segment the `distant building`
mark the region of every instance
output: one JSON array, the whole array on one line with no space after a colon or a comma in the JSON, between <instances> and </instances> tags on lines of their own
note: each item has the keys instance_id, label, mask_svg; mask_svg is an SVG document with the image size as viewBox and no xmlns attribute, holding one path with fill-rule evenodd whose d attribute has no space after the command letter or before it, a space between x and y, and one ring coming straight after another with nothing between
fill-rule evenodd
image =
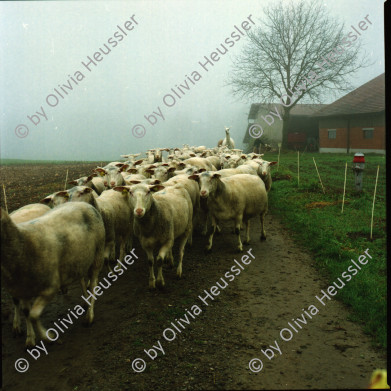
<instances>
[{"instance_id":1,"label":"distant building","mask_svg":"<svg viewBox=\"0 0 391 391\"><path fill-rule=\"evenodd\" d=\"M264 136L270 141L276 143L282 142L283 135L282 133L283 121L276 115L276 109L281 117L285 108L279 103L264 104L259 103L251 105L250 111L248 117L248 125L244 136L243 141L248 147L252 146L255 139L250 136L249 131L250 127L254 124L258 124L262 127ZM320 109L326 106L321 104L298 104L290 111L290 118L288 124L288 139L290 135L299 134L303 136L304 143L301 147L305 147L307 140L314 139L317 145L318 139L318 119L311 116ZM275 114L270 114L271 111ZM272 124L272 119L275 121ZM267 122L271 123L269 126Z\"/></svg>"},{"instance_id":2,"label":"distant building","mask_svg":"<svg viewBox=\"0 0 391 391\"><path fill-rule=\"evenodd\" d=\"M380 153L385 154L385 74L383 73L343 97L321 109L313 115L313 118L317 118L319 122L319 152L347 152Z\"/></svg>"}]
</instances>

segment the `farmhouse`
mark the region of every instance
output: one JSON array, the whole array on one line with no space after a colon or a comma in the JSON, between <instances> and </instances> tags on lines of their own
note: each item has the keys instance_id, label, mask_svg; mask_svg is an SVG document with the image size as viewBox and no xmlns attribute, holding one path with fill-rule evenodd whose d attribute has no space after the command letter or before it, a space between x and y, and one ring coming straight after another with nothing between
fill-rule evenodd
<instances>
[{"instance_id":1,"label":"farmhouse","mask_svg":"<svg viewBox=\"0 0 391 391\"><path fill-rule=\"evenodd\" d=\"M294 148L299 147L305 148L307 141L313 139L317 144L318 134L318 119L311 116L327 105L320 104L297 104L291 111L288 126L288 147ZM284 107L279 103L264 104L262 103L256 103L251 105L250 111L248 117L248 125L242 142L246 144L248 148L252 146L255 139L252 138L249 133L249 127L254 124L258 124L262 127L264 136L271 142L277 143L282 142L283 138L282 130L283 122L280 118L284 111ZM299 141L291 143L290 141L296 139Z\"/></svg>"},{"instance_id":2,"label":"farmhouse","mask_svg":"<svg viewBox=\"0 0 391 391\"><path fill-rule=\"evenodd\" d=\"M385 74L383 73L351 92L334 102L321 109L313 115L313 118L317 118L319 123L319 152L353 152L378 153L385 154Z\"/></svg>"}]
</instances>

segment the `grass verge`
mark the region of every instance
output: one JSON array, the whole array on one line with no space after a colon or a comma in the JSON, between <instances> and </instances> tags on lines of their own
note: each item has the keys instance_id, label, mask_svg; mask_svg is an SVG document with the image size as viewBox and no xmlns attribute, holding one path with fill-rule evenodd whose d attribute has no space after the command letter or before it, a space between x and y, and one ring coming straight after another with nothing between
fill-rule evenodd
<instances>
[{"instance_id":1,"label":"grass verge","mask_svg":"<svg viewBox=\"0 0 391 391\"><path fill-rule=\"evenodd\" d=\"M362 324L365 332L373 337L374 345L385 349L387 334L386 322L387 318L386 263L386 216L385 195L386 181L384 156L366 155L366 161L362 193L356 192L352 167L353 155L337 154L300 153L299 181L298 183L297 153L292 152L281 154L279 167L274 166L272 174L273 184L269 196L270 212L280 217L296 238L300 242L313 253L316 266L321 270L331 285L348 267L352 259L357 262L357 258L367 249L373 258L347 283L335 296L351 308L351 320ZM373 196L376 174L378 165L380 167L374 213L373 238L370 241L370 228ZM345 162L348 162L344 211L341 214L344 182ZM323 192L312 158L315 158L325 191ZM268 161L277 160L277 154L267 154L263 157Z\"/></svg>"}]
</instances>

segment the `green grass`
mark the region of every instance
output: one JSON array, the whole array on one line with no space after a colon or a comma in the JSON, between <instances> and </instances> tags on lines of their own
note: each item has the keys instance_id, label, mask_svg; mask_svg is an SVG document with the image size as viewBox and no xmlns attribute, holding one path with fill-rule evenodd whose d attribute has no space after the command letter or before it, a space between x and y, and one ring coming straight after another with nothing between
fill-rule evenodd
<instances>
[{"instance_id":1,"label":"green grass","mask_svg":"<svg viewBox=\"0 0 391 391\"><path fill-rule=\"evenodd\" d=\"M372 336L375 345L385 348L387 343L386 320L386 212L385 197L386 181L384 156L369 154L365 156L366 163L363 182L363 192L359 195L355 190L352 168L353 155L308 153L300 154L300 180L298 185L297 170L297 153L281 153L278 171L277 165L272 168L273 185L269 195L269 208L271 213L278 215L300 243L309 249L313 254L316 265L326 277L331 285L350 264L351 259L356 260L368 248L373 259L335 295L352 309L351 320L362 323L365 332ZM376 175L378 164L380 167L374 213L373 240L370 240L370 229L372 206ZM341 213L341 203L343 196L345 162L348 162L344 211ZM325 190L323 194L313 160L314 156ZM264 159L277 161L277 154L266 153ZM309 204L323 201L324 206L311 208Z\"/></svg>"}]
</instances>

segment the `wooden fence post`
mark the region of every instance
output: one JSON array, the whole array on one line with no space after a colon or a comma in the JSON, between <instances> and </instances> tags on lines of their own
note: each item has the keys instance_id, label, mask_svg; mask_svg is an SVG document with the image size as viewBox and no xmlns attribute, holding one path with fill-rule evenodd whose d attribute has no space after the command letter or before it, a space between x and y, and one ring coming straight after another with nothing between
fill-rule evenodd
<instances>
[{"instance_id":1,"label":"wooden fence post","mask_svg":"<svg viewBox=\"0 0 391 391\"><path fill-rule=\"evenodd\" d=\"M317 173L322 187L323 192L325 195L325 190L322 182L321 179L316 163L314 157L313 158L313 159Z\"/></svg>"},{"instance_id":2,"label":"wooden fence post","mask_svg":"<svg viewBox=\"0 0 391 391\"><path fill-rule=\"evenodd\" d=\"M374 207L376 194L378 178L379 170L379 166L378 164L376 179L374 193L373 199L372 212L371 220L370 235L370 240L372 240L373 223Z\"/></svg>"},{"instance_id":3,"label":"wooden fence post","mask_svg":"<svg viewBox=\"0 0 391 391\"><path fill-rule=\"evenodd\" d=\"M345 171L344 186L343 197L342 204L342 208L341 213L343 213L344 205L345 195L346 185L347 169L347 161L345 164Z\"/></svg>"}]
</instances>

